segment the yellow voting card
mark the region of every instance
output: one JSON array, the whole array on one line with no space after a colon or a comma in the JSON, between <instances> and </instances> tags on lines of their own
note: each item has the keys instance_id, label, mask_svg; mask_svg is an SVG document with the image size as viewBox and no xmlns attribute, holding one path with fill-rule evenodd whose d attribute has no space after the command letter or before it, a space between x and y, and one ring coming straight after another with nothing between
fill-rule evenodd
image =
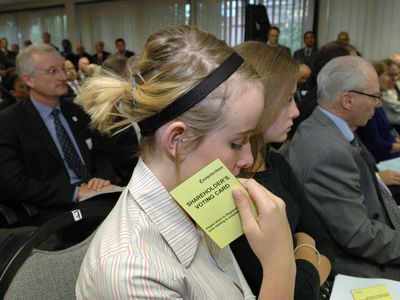
<instances>
[{"instance_id":1,"label":"yellow voting card","mask_svg":"<svg viewBox=\"0 0 400 300\"><path fill-rule=\"evenodd\" d=\"M387 286L385 285L379 285L375 286L364 288L355 289L351 290L354 300L394 300L389 291Z\"/></svg>"},{"instance_id":2,"label":"yellow voting card","mask_svg":"<svg viewBox=\"0 0 400 300\"><path fill-rule=\"evenodd\" d=\"M170 192L173 197L179 204L211 238L221 249L243 234L240 219L232 194L232 190L236 189L240 189L247 193L245 189L237 179L221 161L217 159L195 174Z\"/></svg>"}]
</instances>

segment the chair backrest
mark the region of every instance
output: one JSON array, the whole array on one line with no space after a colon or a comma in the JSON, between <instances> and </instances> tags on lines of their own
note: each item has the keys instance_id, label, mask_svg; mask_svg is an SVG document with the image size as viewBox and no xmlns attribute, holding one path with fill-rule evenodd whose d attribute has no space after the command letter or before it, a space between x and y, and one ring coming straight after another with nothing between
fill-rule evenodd
<instances>
[{"instance_id":1,"label":"chair backrest","mask_svg":"<svg viewBox=\"0 0 400 300\"><path fill-rule=\"evenodd\" d=\"M75 299L75 286L82 261L88 248L93 234L82 242L67 249L59 251L46 251L34 249L29 257L20 268L11 283L6 293L4 298L9 300L24 299L40 300L45 299Z\"/></svg>"},{"instance_id":2,"label":"chair backrest","mask_svg":"<svg viewBox=\"0 0 400 300\"><path fill-rule=\"evenodd\" d=\"M7 254L7 261L2 263L0 273L0 300L7 293L8 299L71 299L71 295L74 295L74 288L79 269L90 240L90 237L76 245L60 251L45 251L36 249L43 243L52 238L55 234L78 224L82 224L80 229L75 230L85 230L86 223L81 221L93 219L100 220L104 219L108 214L112 208L110 207L87 207L69 212L66 212L46 222L33 232L30 232L28 236L22 242L17 239L18 235L10 238L6 237L2 252ZM68 294L67 298L62 298Z\"/></svg>"}]
</instances>

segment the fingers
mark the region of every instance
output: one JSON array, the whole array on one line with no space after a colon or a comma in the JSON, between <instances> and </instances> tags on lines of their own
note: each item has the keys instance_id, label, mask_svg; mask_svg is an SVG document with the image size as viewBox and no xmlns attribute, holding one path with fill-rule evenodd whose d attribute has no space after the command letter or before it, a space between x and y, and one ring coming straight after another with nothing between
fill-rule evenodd
<instances>
[{"instance_id":1,"label":"fingers","mask_svg":"<svg viewBox=\"0 0 400 300\"><path fill-rule=\"evenodd\" d=\"M109 180L105 180L100 178L93 178L89 180L87 185L88 189L95 191L99 191L104 187L111 184Z\"/></svg>"},{"instance_id":2,"label":"fingers","mask_svg":"<svg viewBox=\"0 0 400 300\"><path fill-rule=\"evenodd\" d=\"M233 190L232 194L240 216L243 231L247 234L258 228L258 226L254 216L253 215L251 210L249 201L247 197L243 191L239 190Z\"/></svg>"}]
</instances>

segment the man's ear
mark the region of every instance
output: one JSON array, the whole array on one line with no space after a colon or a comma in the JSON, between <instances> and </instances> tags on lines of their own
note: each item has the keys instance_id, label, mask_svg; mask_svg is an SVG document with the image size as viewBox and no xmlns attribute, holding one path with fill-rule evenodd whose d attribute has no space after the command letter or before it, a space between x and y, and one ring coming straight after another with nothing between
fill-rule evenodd
<instances>
[{"instance_id":1,"label":"man's ear","mask_svg":"<svg viewBox=\"0 0 400 300\"><path fill-rule=\"evenodd\" d=\"M352 97L350 92L343 92L340 96L340 101L341 107L345 110L351 110L353 106L353 97Z\"/></svg>"},{"instance_id":2,"label":"man's ear","mask_svg":"<svg viewBox=\"0 0 400 300\"><path fill-rule=\"evenodd\" d=\"M184 156L182 145L182 140L187 134L187 128L186 124L180 121L173 121L167 125L163 134L162 142L165 150L166 150L169 156L175 160L179 155L178 159L181 160L185 157Z\"/></svg>"},{"instance_id":3,"label":"man's ear","mask_svg":"<svg viewBox=\"0 0 400 300\"><path fill-rule=\"evenodd\" d=\"M23 74L21 77L22 81L29 87L31 88L35 85L34 84L32 80L32 77L27 74Z\"/></svg>"}]
</instances>

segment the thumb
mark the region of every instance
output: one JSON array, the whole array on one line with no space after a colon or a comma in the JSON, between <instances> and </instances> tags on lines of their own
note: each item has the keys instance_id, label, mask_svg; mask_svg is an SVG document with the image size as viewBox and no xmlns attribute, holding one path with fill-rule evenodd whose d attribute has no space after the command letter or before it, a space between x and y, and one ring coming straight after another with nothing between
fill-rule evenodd
<instances>
[{"instance_id":1,"label":"thumb","mask_svg":"<svg viewBox=\"0 0 400 300\"><path fill-rule=\"evenodd\" d=\"M249 232L254 226L258 226L255 220L251 210L249 200L243 191L237 190L233 190L232 194L237 208L239 213L242 225L242 228L244 232L245 233Z\"/></svg>"}]
</instances>

